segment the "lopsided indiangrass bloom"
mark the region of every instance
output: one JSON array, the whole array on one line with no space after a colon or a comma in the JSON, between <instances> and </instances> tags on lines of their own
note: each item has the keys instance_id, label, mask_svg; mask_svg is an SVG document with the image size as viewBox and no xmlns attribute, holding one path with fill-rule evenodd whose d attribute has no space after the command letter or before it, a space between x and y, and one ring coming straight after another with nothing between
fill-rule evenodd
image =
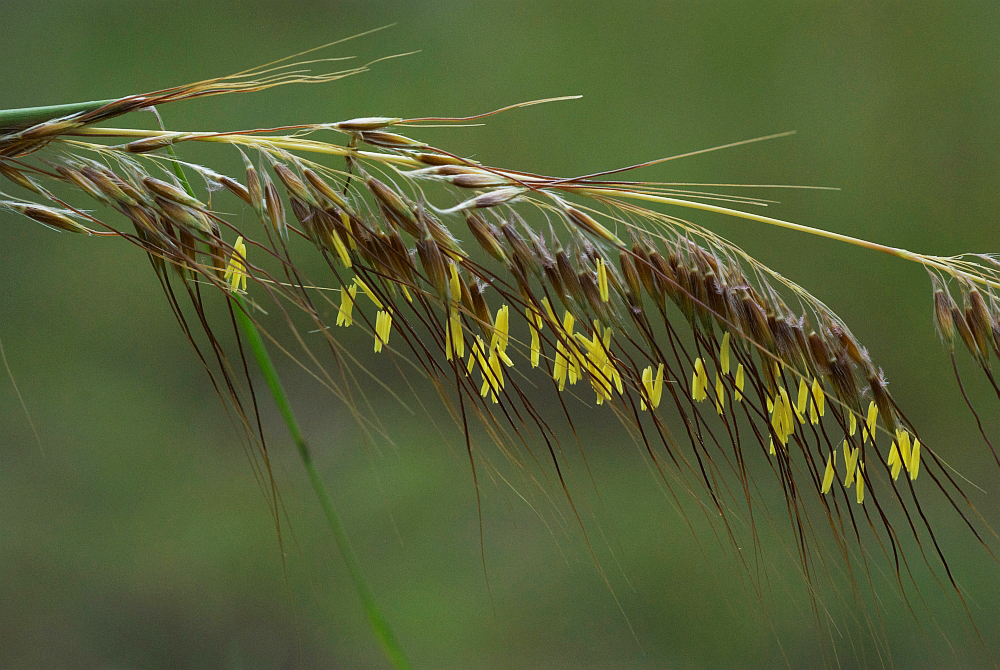
<instances>
[{"instance_id":1,"label":"lopsided indiangrass bloom","mask_svg":"<svg viewBox=\"0 0 1000 670\"><path fill-rule=\"evenodd\" d=\"M643 449L670 490L679 486L712 508L736 546L740 541L732 522L765 510L757 478L769 471L781 487L806 580L825 565L813 550L823 520L850 577L870 580L868 556L901 552L901 534L936 548L920 555L961 596L920 505L929 488L943 494L978 539L982 523L955 478L890 396L885 376L844 322L820 300L701 225L677 216L686 207L822 236L919 263L930 275L936 326L953 357L956 333L996 390L991 359L1000 355L1000 258L987 254L942 257L919 254L720 205L758 206L758 200L613 179L616 171L563 179L481 164L409 136L419 124L461 122L467 119L369 117L268 131L153 131L101 125L132 111L202 96L255 91L288 83L329 81L361 70L305 76L296 68L271 67L107 102L64 115L0 122L0 179L30 194L20 198L0 191L0 206L57 230L123 238L146 251L174 309L180 310L177 292L188 295L206 330L212 321L199 292L203 286L264 297L302 312L316 327L314 340L300 338L315 377L346 401L353 395L322 368L312 348L327 347L338 365L345 365L344 347L322 314L336 312L335 325L368 330L376 353L409 358L411 369L429 379L463 428L473 468L478 467L467 423L476 416L511 459L531 443L557 444L559 438L531 386L546 386L558 397L567 421L583 406L603 407ZM240 155L246 172L235 176L177 159L173 150L194 141ZM306 240L327 268L320 281L305 276L296 239ZM223 199L243 202L260 222L235 221L220 213ZM573 503L561 471L559 451L548 446L548 461L572 507ZM874 537L862 539L857 519L865 518ZM107 217L86 209L95 203L115 213ZM200 198L186 185L189 177L202 187ZM242 414L245 401L234 391L231 400ZM217 376L233 374L221 357ZM254 264L248 264L246 239L254 249Z\"/></svg>"}]
</instances>

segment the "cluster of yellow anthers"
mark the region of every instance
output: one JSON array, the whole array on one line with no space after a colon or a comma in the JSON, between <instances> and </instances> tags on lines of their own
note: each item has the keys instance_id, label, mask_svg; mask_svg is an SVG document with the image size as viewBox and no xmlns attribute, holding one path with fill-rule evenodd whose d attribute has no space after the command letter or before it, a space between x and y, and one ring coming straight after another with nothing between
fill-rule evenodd
<instances>
[{"instance_id":1,"label":"cluster of yellow anthers","mask_svg":"<svg viewBox=\"0 0 1000 670\"><path fill-rule=\"evenodd\" d=\"M509 307L505 304L497 311L492 330L491 341L488 350L482 337L477 335L476 340L470 353L466 369L466 374L471 374L477 362L482 372L482 383L480 393L484 398L488 393L495 404L499 402L498 394L504 387L504 379L501 363L511 368L514 364L505 351L509 343Z\"/></svg>"},{"instance_id":2,"label":"cluster of yellow anthers","mask_svg":"<svg viewBox=\"0 0 1000 670\"><path fill-rule=\"evenodd\" d=\"M814 378L810 384L804 377L800 379L796 401L793 405L787 390L779 384L775 397L766 399L768 410L771 415L771 426L781 445L786 447L798 424L805 424L807 411L810 423L817 425L825 414L825 393L819 380ZM895 481L904 467L913 481L917 478L920 464L920 440L914 438L904 429L897 429L887 462ZM860 457L861 448L851 448L849 439L845 439L843 445L846 474L843 485L848 488L856 484L858 504L864 500L863 462ZM715 380L715 400L717 412L721 415L724 409L725 387L722 380L730 375L730 334L725 333L719 351L719 368ZM692 398L700 403L708 398L709 379L704 361L700 356L695 362L692 377ZM642 381L653 408L657 407L662 389L662 364L654 380L652 368L644 369ZM878 406L871 400L861 431L863 443L875 442L875 427L878 416ZM835 477L836 455L835 450L828 458L821 489L824 494L829 492ZM733 397L736 402L742 401L745 378L744 366L739 363L733 382ZM857 433L857 418L853 412L849 412L849 438ZM781 369L775 363L774 379L781 379ZM769 446L770 455L776 453L773 438ZM645 400L641 408L646 409Z\"/></svg>"},{"instance_id":3,"label":"cluster of yellow anthers","mask_svg":"<svg viewBox=\"0 0 1000 670\"><path fill-rule=\"evenodd\" d=\"M360 277L355 277L349 287L341 289L342 298L336 322L338 326L348 327L353 324L353 309L359 288L375 304L379 311L376 316L374 348L375 353L381 352L384 346L388 344L392 321L391 311L385 307L383 303Z\"/></svg>"},{"instance_id":4,"label":"cluster of yellow anthers","mask_svg":"<svg viewBox=\"0 0 1000 670\"><path fill-rule=\"evenodd\" d=\"M247 249L242 236L239 236L233 246L234 252L230 258L225 271L224 278L229 284L233 291L245 291L247 284L247 275L245 263L246 259Z\"/></svg>"},{"instance_id":5,"label":"cluster of yellow anthers","mask_svg":"<svg viewBox=\"0 0 1000 670\"><path fill-rule=\"evenodd\" d=\"M904 466L912 481L916 479L919 474L921 445L919 439L913 438L912 443L910 433L904 429L897 429L887 462L891 470L892 479L896 480ZM856 480L858 504L864 501L864 487L862 473L865 465L860 461L860 447L852 449L847 438L843 444L844 459L846 468L844 486L849 488ZM869 405L865 422L861 429L863 444L870 440L875 444L875 426L878 413L878 407L873 400ZM829 492L835 477L836 459L836 450L828 458L821 490L824 494ZM857 430L857 421L853 413L850 416L849 435L854 436Z\"/></svg>"},{"instance_id":6,"label":"cluster of yellow anthers","mask_svg":"<svg viewBox=\"0 0 1000 670\"><path fill-rule=\"evenodd\" d=\"M596 394L596 403L600 405L611 399L613 389L623 395L623 382L610 354L612 330L595 319L591 336L575 332L575 317L568 311L559 320L546 297L541 302L548 320L556 330L556 352L553 364L553 378L561 391L587 376ZM811 383L801 376L795 404L784 386L779 384L774 397L766 399L773 432L781 445L786 447L798 424L817 424L825 414L825 393L819 380L814 378ZM465 373L470 375L478 363L482 376L481 395L497 403L504 386L503 368L515 365L507 353L510 337L510 310L506 304L499 308L491 326L491 340L488 347L482 336L477 335L468 357ZM392 313L360 277L356 277L343 290L336 325L346 327L353 325L353 309L360 289L379 310L376 316L374 350L379 353L388 342L392 324ZM465 340L462 323L461 285L456 266L451 264L448 284L451 296L447 308L445 347L448 360L465 357ZM737 364L735 375L731 374L730 334L725 332L718 351L718 370L715 375L714 396L717 413L724 413L726 390L722 378L731 378L733 402L742 402L746 371L742 363ZM895 480L904 466L913 481L919 472L920 442L903 429L897 429L887 463ZM651 365L642 370L641 410L655 410L660 404L664 380L664 366L661 362L655 372ZM861 448L851 448L849 438L843 444L846 474L843 484L848 488L856 484L858 503L864 499L863 463L860 457ZM247 285L246 248L243 238L239 237L224 275L233 290L245 290ZM533 368L539 366L541 355L540 333L545 321L541 312L529 305L525 310L530 332L530 361ZM709 398L709 378L704 360L699 356L695 361L692 379L692 398L699 403ZM862 430L862 442L874 441L878 405L871 401ZM836 469L835 450L828 458L821 489L824 494L830 492ZM607 301L609 296L606 263L600 258L597 263L599 292L602 300ZM848 412L850 438L857 433L857 420L854 412ZM781 367L775 362L774 379L781 379ZM773 438L769 450L772 455L776 453ZM409 292L403 287L406 298L410 300Z\"/></svg>"},{"instance_id":7,"label":"cluster of yellow anthers","mask_svg":"<svg viewBox=\"0 0 1000 670\"><path fill-rule=\"evenodd\" d=\"M604 326L597 320L593 320L593 331L591 336L575 332L575 317L567 310L560 322L546 297L541 301L551 323L556 330L556 354L553 364L553 377L560 391L564 390L567 382L572 386L587 375L596 394L596 404L601 405L612 397L613 388L620 394L624 393L623 382L610 354L611 349L612 329ZM534 308L528 307L526 313L531 333L531 357L532 367L537 367L541 353L539 333L543 326L543 316ZM603 274L605 287L602 291L602 296L606 296L606 272L602 261L598 265L599 286Z\"/></svg>"},{"instance_id":8,"label":"cluster of yellow anthers","mask_svg":"<svg viewBox=\"0 0 1000 670\"><path fill-rule=\"evenodd\" d=\"M719 351L719 369L715 377L715 400L717 412L721 415L724 410L725 388L722 379L730 376L730 335L727 331L723 337ZM695 362L692 380L692 398L700 403L708 398L708 389L709 379L703 360L699 357ZM735 387L733 397L736 402L742 402L745 382L745 372L742 362L737 367L733 383ZM769 411L784 425L784 412L776 411L773 403L769 400ZM776 433L780 436L784 433L775 424ZM783 398L787 399L787 395L782 388ZM774 453L772 444L771 453Z\"/></svg>"}]
</instances>

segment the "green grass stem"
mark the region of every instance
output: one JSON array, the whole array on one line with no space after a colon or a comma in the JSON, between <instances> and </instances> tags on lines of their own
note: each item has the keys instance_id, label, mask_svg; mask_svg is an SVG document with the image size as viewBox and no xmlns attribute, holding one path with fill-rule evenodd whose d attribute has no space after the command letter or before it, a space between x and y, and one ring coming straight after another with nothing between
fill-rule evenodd
<instances>
[{"instance_id":1,"label":"green grass stem","mask_svg":"<svg viewBox=\"0 0 1000 670\"><path fill-rule=\"evenodd\" d=\"M297 448L313 489L320 503L341 555L360 598L372 629L394 667L401 670L411 668L409 661L377 604L365 579L331 499L324 485L319 472L314 463L308 446L295 417L282 384L259 332L248 313L245 301L238 294L232 294L230 298L234 305L237 320L249 344L255 359L265 379Z\"/></svg>"},{"instance_id":2,"label":"green grass stem","mask_svg":"<svg viewBox=\"0 0 1000 670\"><path fill-rule=\"evenodd\" d=\"M3 110L0 110L0 128L13 128L26 127L49 120L78 113L91 111L116 101L114 100L102 100L85 102Z\"/></svg>"}]
</instances>

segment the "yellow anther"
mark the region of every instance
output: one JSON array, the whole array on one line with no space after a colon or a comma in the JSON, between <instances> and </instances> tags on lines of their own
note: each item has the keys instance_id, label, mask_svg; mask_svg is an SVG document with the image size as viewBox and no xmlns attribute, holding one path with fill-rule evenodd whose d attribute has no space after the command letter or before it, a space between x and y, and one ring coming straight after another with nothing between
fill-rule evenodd
<instances>
[{"instance_id":1,"label":"yellow anther","mask_svg":"<svg viewBox=\"0 0 1000 670\"><path fill-rule=\"evenodd\" d=\"M737 369L735 380L735 385L736 389L734 392L734 401L741 402L743 398L743 392L745 381L745 373L743 364L739 363Z\"/></svg>"},{"instance_id":2,"label":"yellow anther","mask_svg":"<svg viewBox=\"0 0 1000 670\"><path fill-rule=\"evenodd\" d=\"M355 282L376 306L380 309L384 309L384 306L380 299L376 296L369 286L359 277L355 277Z\"/></svg>"},{"instance_id":3,"label":"yellow anther","mask_svg":"<svg viewBox=\"0 0 1000 670\"><path fill-rule=\"evenodd\" d=\"M704 401L707 397L707 393L708 379L704 364L699 356L696 360L692 377L692 396L694 400L699 402Z\"/></svg>"},{"instance_id":4,"label":"yellow anther","mask_svg":"<svg viewBox=\"0 0 1000 670\"><path fill-rule=\"evenodd\" d=\"M562 322L562 333L558 333L557 352L554 364L553 377L557 383L560 391L564 390L567 378L571 384L575 384L579 373L579 364L578 357L572 354L575 350L573 332L575 320L572 314L567 311ZM543 299L543 304L548 305L547 300Z\"/></svg>"},{"instance_id":5,"label":"yellow anther","mask_svg":"<svg viewBox=\"0 0 1000 670\"><path fill-rule=\"evenodd\" d=\"M610 297L609 290L609 286L606 262L603 258L599 258L597 262L598 284L600 297L603 302L609 302Z\"/></svg>"},{"instance_id":6,"label":"yellow anther","mask_svg":"<svg viewBox=\"0 0 1000 670\"><path fill-rule=\"evenodd\" d=\"M793 405L789 402L794 417L798 419L799 423L805 424L805 418L804 414L808 397L808 387L804 380L800 378L800 382L798 392L796 405Z\"/></svg>"},{"instance_id":7,"label":"yellow anther","mask_svg":"<svg viewBox=\"0 0 1000 670\"><path fill-rule=\"evenodd\" d=\"M911 458L909 468L909 472L911 481L916 479L919 472L920 462L920 452L921 444L918 438L914 442L911 454Z\"/></svg>"},{"instance_id":8,"label":"yellow anther","mask_svg":"<svg viewBox=\"0 0 1000 670\"><path fill-rule=\"evenodd\" d=\"M504 388L504 378L501 364L498 355L498 351L494 349L490 353L488 359L488 366L490 382L493 392L493 402L498 402L497 394Z\"/></svg>"},{"instance_id":9,"label":"yellow anther","mask_svg":"<svg viewBox=\"0 0 1000 670\"><path fill-rule=\"evenodd\" d=\"M552 323L558 325L559 321L547 297L542 297L540 301L546 314Z\"/></svg>"},{"instance_id":10,"label":"yellow anther","mask_svg":"<svg viewBox=\"0 0 1000 670\"><path fill-rule=\"evenodd\" d=\"M562 326L567 335L571 337L573 333L574 328L575 320L574 316L567 310L564 315Z\"/></svg>"},{"instance_id":11,"label":"yellow anther","mask_svg":"<svg viewBox=\"0 0 1000 670\"><path fill-rule=\"evenodd\" d=\"M234 253L230 258L224 274L224 279L229 282L232 291L246 290L247 282L247 274L245 265L247 250L243 237L239 236L234 245Z\"/></svg>"},{"instance_id":12,"label":"yellow anther","mask_svg":"<svg viewBox=\"0 0 1000 670\"><path fill-rule=\"evenodd\" d=\"M909 433L903 429L896 429L896 440L898 444L902 463L906 466L908 471L911 458L911 443Z\"/></svg>"},{"instance_id":13,"label":"yellow anther","mask_svg":"<svg viewBox=\"0 0 1000 670\"><path fill-rule=\"evenodd\" d=\"M341 289L342 299L337 318L337 326L349 327L353 322L353 309L355 302L358 289L356 283L352 283L349 287Z\"/></svg>"},{"instance_id":14,"label":"yellow anther","mask_svg":"<svg viewBox=\"0 0 1000 670\"><path fill-rule=\"evenodd\" d=\"M894 441L886 464L891 468L891 475L894 481L897 479L903 464L896 444Z\"/></svg>"},{"instance_id":15,"label":"yellow anther","mask_svg":"<svg viewBox=\"0 0 1000 670\"><path fill-rule=\"evenodd\" d=\"M835 476L835 471L836 451L833 451L828 458L822 483L821 492L826 495L830 490Z\"/></svg>"},{"instance_id":16,"label":"yellow anther","mask_svg":"<svg viewBox=\"0 0 1000 670\"><path fill-rule=\"evenodd\" d=\"M450 273L449 284L451 300L456 303L461 302L461 285L456 265L453 263L449 263Z\"/></svg>"},{"instance_id":17,"label":"yellow anther","mask_svg":"<svg viewBox=\"0 0 1000 670\"><path fill-rule=\"evenodd\" d=\"M857 428L857 420L856 416L853 411L850 411L849 418L849 435L852 436L856 434Z\"/></svg>"},{"instance_id":18,"label":"yellow anther","mask_svg":"<svg viewBox=\"0 0 1000 670\"><path fill-rule=\"evenodd\" d=\"M484 348L485 344L481 336L476 335L476 340L472 345L472 349L470 352L466 370L467 374L471 374L477 360L481 358L481 352Z\"/></svg>"},{"instance_id":19,"label":"yellow anther","mask_svg":"<svg viewBox=\"0 0 1000 670\"><path fill-rule=\"evenodd\" d=\"M858 504L862 504L864 500L865 489L863 473L864 468L864 464L859 464L857 469L856 480L856 501Z\"/></svg>"},{"instance_id":20,"label":"yellow anther","mask_svg":"<svg viewBox=\"0 0 1000 670\"><path fill-rule=\"evenodd\" d=\"M804 378L800 378L796 408L798 414L802 416L805 412L809 396L809 387Z\"/></svg>"},{"instance_id":21,"label":"yellow anther","mask_svg":"<svg viewBox=\"0 0 1000 670\"><path fill-rule=\"evenodd\" d=\"M844 486L849 488L854 481L858 464L861 448L852 449L846 439L843 446L845 461L846 472Z\"/></svg>"},{"instance_id":22,"label":"yellow anther","mask_svg":"<svg viewBox=\"0 0 1000 670\"><path fill-rule=\"evenodd\" d=\"M646 410L647 408L646 398L652 396L652 366L647 366L643 371L641 377L641 381L644 392L640 399L641 410Z\"/></svg>"},{"instance_id":23,"label":"yellow anther","mask_svg":"<svg viewBox=\"0 0 1000 670\"><path fill-rule=\"evenodd\" d=\"M543 321L540 313L534 308L530 306L526 308L526 314L529 326L531 336L530 355L531 364L533 368L539 366L540 355L541 349L539 332L543 326Z\"/></svg>"},{"instance_id":24,"label":"yellow anther","mask_svg":"<svg viewBox=\"0 0 1000 670\"><path fill-rule=\"evenodd\" d=\"M448 319L446 323L446 354L447 360L451 360L455 356L460 359L464 357L465 346L464 337L461 321L461 314L456 307L452 306Z\"/></svg>"},{"instance_id":25,"label":"yellow anther","mask_svg":"<svg viewBox=\"0 0 1000 670\"><path fill-rule=\"evenodd\" d=\"M346 230L351 231L351 222L349 217L346 211L340 210L340 219L342 224ZM351 249L356 249L357 247L353 235L348 234L348 243Z\"/></svg>"},{"instance_id":26,"label":"yellow anther","mask_svg":"<svg viewBox=\"0 0 1000 670\"><path fill-rule=\"evenodd\" d=\"M787 445L788 439L794 431L794 424L793 411L789 397L784 387L779 387L779 393L772 402L769 399L769 409L772 413L772 417L771 424L775 434L782 445Z\"/></svg>"},{"instance_id":27,"label":"yellow anther","mask_svg":"<svg viewBox=\"0 0 1000 670\"><path fill-rule=\"evenodd\" d=\"M728 375L730 368L730 335L727 331L723 336L723 338L720 346L719 361L721 374Z\"/></svg>"},{"instance_id":28,"label":"yellow anther","mask_svg":"<svg viewBox=\"0 0 1000 670\"><path fill-rule=\"evenodd\" d=\"M648 366L643 370L642 381L645 392L645 397L641 402L642 409L647 409L647 400L648 397L649 406L654 409L658 407L662 396L663 382L664 364L660 363L654 377L652 367Z\"/></svg>"},{"instance_id":29,"label":"yellow anther","mask_svg":"<svg viewBox=\"0 0 1000 670\"><path fill-rule=\"evenodd\" d=\"M374 345L374 351L377 353L382 351L383 346L388 344L389 337L392 323L392 315L387 311L383 310L379 310L376 319L376 335Z\"/></svg>"},{"instance_id":30,"label":"yellow anther","mask_svg":"<svg viewBox=\"0 0 1000 670\"><path fill-rule=\"evenodd\" d=\"M599 406L611 398L612 383L620 387L620 378L609 355L612 332L610 328L604 329L601 337L602 325L595 319L592 337L588 338L582 334L577 334L575 338L585 350L583 366L591 378L591 384L597 395L596 401Z\"/></svg>"},{"instance_id":31,"label":"yellow anther","mask_svg":"<svg viewBox=\"0 0 1000 670\"><path fill-rule=\"evenodd\" d=\"M818 423L819 417L823 417L825 413L825 394L821 384L817 378L814 378L812 382L811 389L812 401L813 403L811 411L815 411L818 415L816 419L811 422L814 423Z\"/></svg>"},{"instance_id":32,"label":"yellow anther","mask_svg":"<svg viewBox=\"0 0 1000 670\"><path fill-rule=\"evenodd\" d=\"M508 367L513 366L513 363L506 353L506 350L509 343L509 306L503 305L499 309L495 318L492 338L490 346L491 352L495 351L499 357Z\"/></svg>"},{"instance_id":33,"label":"yellow anther","mask_svg":"<svg viewBox=\"0 0 1000 670\"><path fill-rule=\"evenodd\" d=\"M869 436L874 443L875 440L874 429L876 420L878 415L878 408L875 402L871 401L868 408L866 422L867 432L864 434L866 442Z\"/></svg>"},{"instance_id":34,"label":"yellow anther","mask_svg":"<svg viewBox=\"0 0 1000 670\"><path fill-rule=\"evenodd\" d=\"M348 250L339 234L336 230L330 230L330 241L342 263L347 268L352 268L352 262Z\"/></svg>"},{"instance_id":35,"label":"yellow anther","mask_svg":"<svg viewBox=\"0 0 1000 670\"><path fill-rule=\"evenodd\" d=\"M786 389L782 385L779 389L782 401L784 413L784 420L786 433L786 437L782 441L783 444L787 444L787 437L793 433L794 429L792 404Z\"/></svg>"}]
</instances>

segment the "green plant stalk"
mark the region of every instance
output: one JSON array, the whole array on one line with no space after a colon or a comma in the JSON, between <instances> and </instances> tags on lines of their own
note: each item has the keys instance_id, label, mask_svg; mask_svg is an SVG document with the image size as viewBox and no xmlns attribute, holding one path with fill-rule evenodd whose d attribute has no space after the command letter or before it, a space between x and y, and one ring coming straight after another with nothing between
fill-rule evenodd
<instances>
[{"instance_id":1,"label":"green plant stalk","mask_svg":"<svg viewBox=\"0 0 1000 670\"><path fill-rule=\"evenodd\" d=\"M300 429L282 385L259 332L248 313L245 301L236 293L230 296L237 320L249 344L258 365L265 379L295 443L313 489L318 498L341 555L360 598L372 629L394 667L400 669L410 669L411 665L393 633L387 620L380 610L363 575L320 474L314 463L306 441Z\"/></svg>"},{"instance_id":2,"label":"green plant stalk","mask_svg":"<svg viewBox=\"0 0 1000 670\"><path fill-rule=\"evenodd\" d=\"M85 102L15 109L0 110L0 128L28 126L45 121L82 112L89 112L116 101L114 100L102 100Z\"/></svg>"}]
</instances>

